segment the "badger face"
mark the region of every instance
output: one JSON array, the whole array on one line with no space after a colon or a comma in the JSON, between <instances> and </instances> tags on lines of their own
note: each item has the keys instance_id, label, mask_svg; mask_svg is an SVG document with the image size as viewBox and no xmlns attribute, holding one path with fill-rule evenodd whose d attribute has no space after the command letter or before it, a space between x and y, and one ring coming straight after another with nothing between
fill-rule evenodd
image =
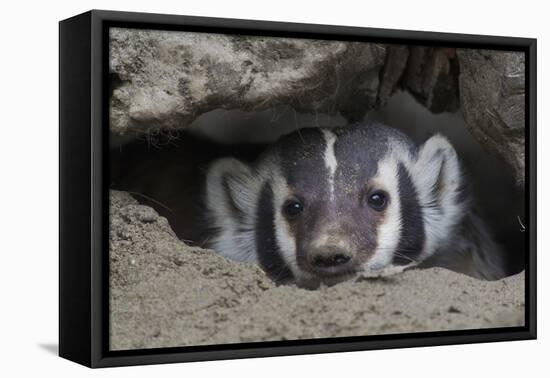
<instances>
[{"instance_id":1,"label":"badger face","mask_svg":"<svg viewBox=\"0 0 550 378\"><path fill-rule=\"evenodd\" d=\"M440 136L433 137L419 149L404 135L386 126L358 126L339 129L305 129L280 139L252 167L234 159L220 159L209 169L207 181L207 203L216 231L211 247L224 256L236 260L257 262L272 279L281 282L293 280L302 286L314 287L320 283L331 284L353 277L359 271L380 271L396 265L413 265L431 255L448 233L448 228L460 220L462 207L459 200L461 181L456 154L448 142Z\"/></svg>"}]
</instances>

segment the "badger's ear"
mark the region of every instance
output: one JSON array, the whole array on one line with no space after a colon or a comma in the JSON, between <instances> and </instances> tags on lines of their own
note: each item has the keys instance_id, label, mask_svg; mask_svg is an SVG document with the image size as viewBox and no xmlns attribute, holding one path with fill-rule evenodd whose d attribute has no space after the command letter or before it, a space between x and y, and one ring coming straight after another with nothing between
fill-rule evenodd
<instances>
[{"instance_id":1,"label":"badger's ear","mask_svg":"<svg viewBox=\"0 0 550 378\"><path fill-rule=\"evenodd\" d=\"M459 160L456 151L446 138L438 134L428 139L419 149L416 161L413 170L413 180L415 181L419 196L425 205L436 206L446 209L457 204L460 200L462 192L464 188L462 174Z\"/></svg>"},{"instance_id":2,"label":"badger's ear","mask_svg":"<svg viewBox=\"0 0 550 378\"><path fill-rule=\"evenodd\" d=\"M214 162L208 170L206 183L207 205L210 211L216 215L220 221L227 217L234 219L242 219L253 215L256 204L259 191L260 181L256 175L254 175L252 167L245 163L233 158L222 158Z\"/></svg>"}]
</instances>

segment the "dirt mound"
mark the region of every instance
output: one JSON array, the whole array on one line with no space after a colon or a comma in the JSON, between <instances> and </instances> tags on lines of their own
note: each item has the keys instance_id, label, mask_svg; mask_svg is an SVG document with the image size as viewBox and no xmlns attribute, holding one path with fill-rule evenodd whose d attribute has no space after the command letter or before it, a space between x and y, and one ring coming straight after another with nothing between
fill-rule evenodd
<instances>
[{"instance_id":1,"label":"dirt mound","mask_svg":"<svg viewBox=\"0 0 550 378\"><path fill-rule=\"evenodd\" d=\"M211 251L188 246L176 237L165 218L161 217L151 208L140 204L127 193L111 191L111 221L110 242L110 347L114 350L277 340L300 339L478 328L520 326L524 325L524 273L494 282L478 280L443 269L412 270L389 278L367 279L361 278L313 291L290 286L275 286L256 265L228 261Z\"/></svg>"}]
</instances>

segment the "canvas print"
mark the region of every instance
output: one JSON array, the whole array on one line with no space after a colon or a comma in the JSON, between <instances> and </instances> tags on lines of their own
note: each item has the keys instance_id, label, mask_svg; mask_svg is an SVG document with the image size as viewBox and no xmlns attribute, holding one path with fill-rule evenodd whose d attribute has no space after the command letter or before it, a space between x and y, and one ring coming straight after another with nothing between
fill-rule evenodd
<instances>
[{"instance_id":1,"label":"canvas print","mask_svg":"<svg viewBox=\"0 0 550 378\"><path fill-rule=\"evenodd\" d=\"M109 31L109 348L113 351L172 347L401 334L525 326L526 199L525 190L525 53L513 51L250 35L112 27Z\"/></svg>"}]
</instances>

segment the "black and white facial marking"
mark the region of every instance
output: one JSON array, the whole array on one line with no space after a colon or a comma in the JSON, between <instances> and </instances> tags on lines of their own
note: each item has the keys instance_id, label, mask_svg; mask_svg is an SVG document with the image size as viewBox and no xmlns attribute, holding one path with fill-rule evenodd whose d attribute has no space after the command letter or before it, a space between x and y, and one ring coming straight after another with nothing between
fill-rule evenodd
<instances>
[{"instance_id":1,"label":"black and white facial marking","mask_svg":"<svg viewBox=\"0 0 550 378\"><path fill-rule=\"evenodd\" d=\"M416 262L423 249L425 238L424 223L422 209L419 202L417 191L413 183L410 173L403 163L399 163L397 171L398 181L398 193L400 201L401 231L401 235L394 254L393 263L400 265L406 265Z\"/></svg>"},{"instance_id":2,"label":"black and white facial marking","mask_svg":"<svg viewBox=\"0 0 550 378\"><path fill-rule=\"evenodd\" d=\"M235 159L220 159L209 169L207 180L207 205L217 232L209 245L219 253L234 260L257 262L274 280L283 281L291 279L304 286L314 286L322 282L330 284L344 280L361 271L381 272L399 265L412 266L430 256L449 238L449 234L463 217L465 205L461 194L462 180L457 156L451 145L442 136L434 136L418 148L402 133L381 125L356 125L337 129L305 129L282 138L268 149L252 167Z\"/></svg>"}]
</instances>

